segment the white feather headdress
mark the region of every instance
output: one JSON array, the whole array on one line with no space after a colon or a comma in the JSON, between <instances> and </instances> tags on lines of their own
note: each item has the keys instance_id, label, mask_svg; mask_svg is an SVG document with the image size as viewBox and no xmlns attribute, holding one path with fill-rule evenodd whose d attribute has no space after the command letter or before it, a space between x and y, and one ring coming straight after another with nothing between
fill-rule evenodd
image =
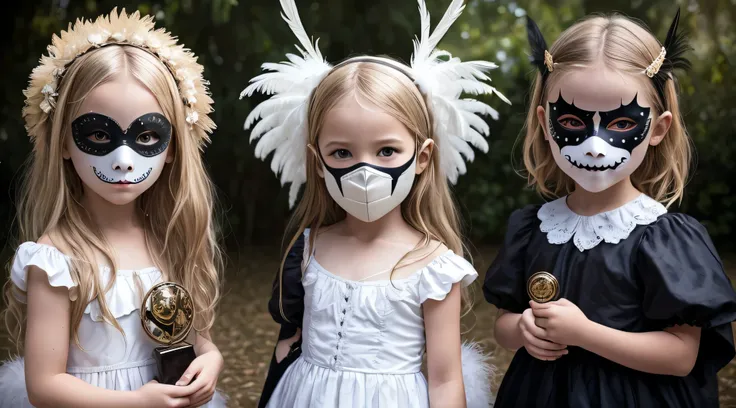
<instances>
[{"instance_id":1,"label":"white feather headdress","mask_svg":"<svg viewBox=\"0 0 736 408\"><path fill-rule=\"evenodd\" d=\"M434 116L435 138L440 154L441 168L451 183L455 183L459 175L466 173L465 160L472 161L474 156L473 146L485 153L489 150L485 138L489 133L489 127L480 115L489 115L494 119L498 119L498 112L488 105L474 99L460 99L463 93L474 95L494 94L510 105L509 100L484 81L491 81L486 72L498 67L493 63L486 61L461 61L446 51L435 49L438 43L461 14L465 7L462 0L453 0L435 30L430 35L430 17L424 0L418 0L421 22L421 34L414 42L414 50L410 67L406 67L420 90L426 97ZM302 184L306 182L307 106L311 93L332 68L319 51L317 39L313 45L300 20L294 0L280 0L283 11L282 17L287 22L302 46L297 48L302 55L287 54L288 62L264 63L262 67L266 72L250 80L250 84L239 97L251 96L256 90L273 97L255 107L244 122L246 131L261 117L251 131L250 141L258 139L255 156L264 160L274 151L271 168L283 184L290 183L289 206L293 207Z\"/></svg>"}]
</instances>

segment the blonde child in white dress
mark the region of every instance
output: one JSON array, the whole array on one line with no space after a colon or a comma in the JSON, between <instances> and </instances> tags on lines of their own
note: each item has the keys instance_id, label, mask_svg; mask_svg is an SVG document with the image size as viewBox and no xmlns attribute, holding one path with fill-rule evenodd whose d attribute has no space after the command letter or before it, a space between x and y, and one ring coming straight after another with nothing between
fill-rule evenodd
<instances>
[{"instance_id":1,"label":"blonde child in white dress","mask_svg":"<svg viewBox=\"0 0 736 408\"><path fill-rule=\"evenodd\" d=\"M419 1L422 26L410 67L387 58L355 57L331 67L303 29L293 0L281 0L283 15L301 43L302 56L288 55L289 63L263 65L271 71L253 79L242 95L251 95L258 90L275 96L255 108L246 121L247 127L262 118L252 129L251 139L260 138L255 154L264 159L273 152L272 167L284 183L291 182L290 205L295 204L301 184L307 184L291 223L295 231L290 247L298 242L304 246L303 268L293 276L282 267L273 292L279 306L271 313L281 323L292 323L302 329L301 355L283 373L272 393L265 389L261 407L366 408L488 407L490 403L489 369L477 347L461 347L461 302L465 288L477 278L476 270L464 258L458 213L448 185L467 169L463 156L473 158L472 145L486 151L488 126L476 113L496 113L490 106L476 100L460 99L461 92L496 93L484 72L496 66L483 60L465 63L434 47L463 9L463 1L454 0L432 36L424 0ZM303 284L303 298L281 303L283 293L298 293ZM426 348L428 379L420 372ZM285 360L277 347L276 366Z\"/></svg>"},{"instance_id":2,"label":"blonde child in white dress","mask_svg":"<svg viewBox=\"0 0 736 408\"><path fill-rule=\"evenodd\" d=\"M219 298L219 256L213 233L211 184L201 162L200 149L215 125L207 116L212 107L199 66L191 52L182 49L167 32L154 30L152 18L114 12L95 21L78 22L54 42L32 74L24 111L26 126L34 144L31 164L18 202L20 239L5 292L5 322L24 355L0 366L0 407L154 407L225 406L225 399L214 391L224 360L208 334L214 319L213 309ZM152 381L158 372L152 353L157 344L144 333L139 315L143 294L161 280L181 283L191 294L196 316L190 340L197 356L175 386Z\"/></svg>"}]
</instances>

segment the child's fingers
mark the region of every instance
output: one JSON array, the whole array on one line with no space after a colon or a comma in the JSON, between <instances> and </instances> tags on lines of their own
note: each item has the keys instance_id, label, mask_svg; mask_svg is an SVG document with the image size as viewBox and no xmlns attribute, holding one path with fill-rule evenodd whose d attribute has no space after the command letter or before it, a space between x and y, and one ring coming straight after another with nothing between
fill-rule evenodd
<instances>
[{"instance_id":1,"label":"child's fingers","mask_svg":"<svg viewBox=\"0 0 736 408\"><path fill-rule=\"evenodd\" d=\"M169 407L178 408L184 408L189 406L190 404L190 399L185 397L181 397L179 398L172 398L172 400L168 405Z\"/></svg>"},{"instance_id":2,"label":"child's fingers","mask_svg":"<svg viewBox=\"0 0 736 408\"><path fill-rule=\"evenodd\" d=\"M551 307L552 305L551 306L550 302L544 303L538 303L532 300L531 299L529 303L531 307L531 308L535 310L547 309Z\"/></svg>"},{"instance_id":3,"label":"child's fingers","mask_svg":"<svg viewBox=\"0 0 736 408\"><path fill-rule=\"evenodd\" d=\"M201 367L197 364L191 364L177 382L176 385L181 386L186 385L191 383L193 378L201 371Z\"/></svg>"},{"instance_id":4,"label":"child's fingers","mask_svg":"<svg viewBox=\"0 0 736 408\"><path fill-rule=\"evenodd\" d=\"M192 407L196 407L204 405L207 402L212 399L215 391L215 387L216 383L213 381L207 381L202 387L191 396L190 395L190 400L193 401L191 405Z\"/></svg>"},{"instance_id":5,"label":"child's fingers","mask_svg":"<svg viewBox=\"0 0 736 408\"><path fill-rule=\"evenodd\" d=\"M546 331L544 328L540 327L535 323L535 319L529 319L529 321L525 321L523 325L522 325L526 331L530 333L535 337L540 338L544 338L546 335Z\"/></svg>"},{"instance_id":6,"label":"child's fingers","mask_svg":"<svg viewBox=\"0 0 736 408\"><path fill-rule=\"evenodd\" d=\"M165 385L162 388L164 393L170 397L175 398L187 397L197 391L198 389L195 383L193 383L185 386Z\"/></svg>"},{"instance_id":7,"label":"child's fingers","mask_svg":"<svg viewBox=\"0 0 736 408\"><path fill-rule=\"evenodd\" d=\"M195 402L191 403L191 407L198 407L204 405L212 399L214 395L214 389L210 389L209 387L199 391L189 399Z\"/></svg>"},{"instance_id":8,"label":"child's fingers","mask_svg":"<svg viewBox=\"0 0 736 408\"><path fill-rule=\"evenodd\" d=\"M538 318L539 317L552 317L555 313L552 306L550 306L546 308L533 309L533 315Z\"/></svg>"},{"instance_id":9,"label":"child's fingers","mask_svg":"<svg viewBox=\"0 0 736 408\"><path fill-rule=\"evenodd\" d=\"M567 352L544 350L528 343L525 347L530 354L539 359L545 360L552 359L556 359L567 353Z\"/></svg>"},{"instance_id":10,"label":"child's fingers","mask_svg":"<svg viewBox=\"0 0 736 408\"><path fill-rule=\"evenodd\" d=\"M538 348L550 351L559 351L566 350L567 346L554 343L544 339L536 337L527 332L524 335L525 340L530 344L531 344Z\"/></svg>"}]
</instances>

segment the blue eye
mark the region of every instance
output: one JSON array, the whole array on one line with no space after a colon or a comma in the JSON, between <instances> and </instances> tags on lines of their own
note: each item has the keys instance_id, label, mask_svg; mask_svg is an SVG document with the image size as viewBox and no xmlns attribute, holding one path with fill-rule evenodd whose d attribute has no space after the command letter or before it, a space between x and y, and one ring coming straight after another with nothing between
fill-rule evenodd
<instances>
[{"instance_id":1,"label":"blue eye","mask_svg":"<svg viewBox=\"0 0 736 408\"><path fill-rule=\"evenodd\" d=\"M383 148L379 151L378 156L388 157L392 155L393 155L393 153L397 152L397 150L391 147L386 147L384 148Z\"/></svg>"},{"instance_id":2,"label":"blue eye","mask_svg":"<svg viewBox=\"0 0 736 408\"><path fill-rule=\"evenodd\" d=\"M352 155L349 150L343 149L338 149L329 155L339 159L346 159L352 157Z\"/></svg>"}]
</instances>

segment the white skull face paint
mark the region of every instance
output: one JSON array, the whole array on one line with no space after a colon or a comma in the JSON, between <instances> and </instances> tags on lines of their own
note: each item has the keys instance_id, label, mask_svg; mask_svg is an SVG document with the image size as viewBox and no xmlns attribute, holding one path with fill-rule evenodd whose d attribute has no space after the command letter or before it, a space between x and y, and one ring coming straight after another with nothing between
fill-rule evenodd
<instances>
[{"instance_id":1,"label":"white skull face paint","mask_svg":"<svg viewBox=\"0 0 736 408\"><path fill-rule=\"evenodd\" d=\"M649 136L651 122L650 109L638 105L636 95L630 103L610 111L590 111L581 109L566 101L560 92L557 101L548 103L548 129L553 156L559 167L584 189L591 192L600 192L630 176L642 162L648 146L645 140Z\"/></svg>"},{"instance_id":2,"label":"white skull face paint","mask_svg":"<svg viewBox=\"0 0 736 408\"><path fill-rule=\"evenodd\" d=\"M323 163L325 170L325 180L328 191L337 204L350 214L364 222L370 222L378 220L402 203L411 190L415 176L416 161L414 155L408 162L401 166L393 168L383 167L361 162L347 168L332 168Z\"/></svg>"},{"instance_id":3,"label":"white skull face paint","mask_svg":"<svg viewBox=\"0 0 736 408\"><path fill-rule=\"evenodd\" d=\"M75 148L71 155L76 170L85 185L107 200L117 204L124 204L130 201L148 189L160 175L166 160L166 152L171 140L171 124L161 113L151 113L143 115L134 120L124 131L115 120L105 115L94 113L87 113L72 121L72 135ZM110 194L114 191L119 192L123 191L132 194Z\"/></svg>"}]
</instances>

